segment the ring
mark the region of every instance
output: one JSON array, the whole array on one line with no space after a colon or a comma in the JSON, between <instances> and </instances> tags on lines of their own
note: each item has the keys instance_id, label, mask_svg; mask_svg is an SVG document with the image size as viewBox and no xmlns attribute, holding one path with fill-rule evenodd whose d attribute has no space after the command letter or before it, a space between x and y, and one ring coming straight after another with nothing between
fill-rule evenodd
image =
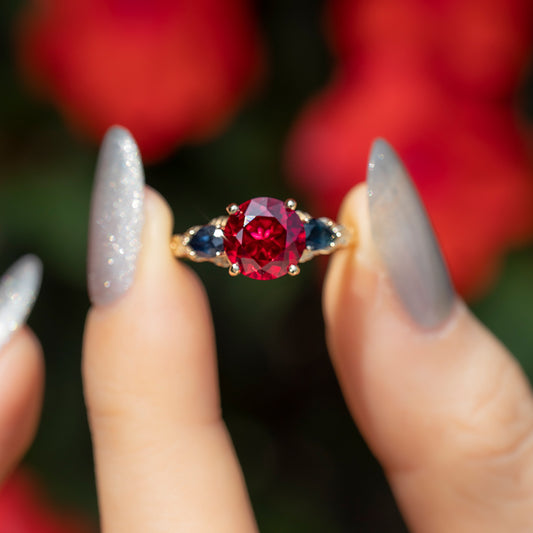
<instances>
[{"instance_id":1,"label":"ring","mask_svg":"<svg viewBox=\"0 0 533 533\"><path fill-rule=\"evenodd\" d=\"M205 225L192 227L184 233L172 236L171 249L175 257L189 259L196 262L210 262L221 267L228 268L230 275L235 276L241 274L252 279L263 280L277 279L287 274L294 276L300 273L299 263L304 263L316 256L329 254L352 243L353 239L352 231L326 217L314 218L302 211L296 209L297 205L295 200L291 199L284 201L267 197L259 197L247 201L239 205L232 203L226 209L228 215L215 218Z\"/></svg>"}]
</instances>

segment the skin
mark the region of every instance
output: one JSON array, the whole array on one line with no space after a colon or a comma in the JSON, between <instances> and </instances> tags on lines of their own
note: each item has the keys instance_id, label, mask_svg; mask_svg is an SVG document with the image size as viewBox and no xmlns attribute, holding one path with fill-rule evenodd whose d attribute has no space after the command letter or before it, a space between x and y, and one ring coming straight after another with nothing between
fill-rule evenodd
<instances>
[{"instance_id":1,"label":"skin","mask_svg":"<svg viewBox=\"0 0 533 533\"><path fill-rule=\"evenodd\" d=\"M333 255L324 288L324 307L330 353L350 411L386 473L411 532L522 532L533 530L533 399L526 376L506 349L458 301L445 325L428 333L417 327L401 306L380 263L370 236L365 185L356 187L345 199L339 222L358 228L359 245ZM129 290L112 304L92 307L87 318L83 360L84 389L94 447L102 533L169 533L184 532L251 533L257 530L238 462L221 416L213 329L204 289L188 267L172 258L168 248L172 225L171 211L159 194L147 189L145 200L145 226L135 279ZM0 477L10 470L31 440L40 406L43 374L39 347L27 329L19 332L1 352L0 368Z\"/></svg>"},{"instance_id":2,"label":"skin","mask_svg":"<svg viewBox=\"0 0 533 533\"><path fill-rule=\"evenodd\" d=\"M44 385L44 364L40 344L29 328L23 327L14 334L10 340L2 349L0 355L0 484L17 464L33 440L37 427L42 405Z\"/></svg>"}]
</instances>

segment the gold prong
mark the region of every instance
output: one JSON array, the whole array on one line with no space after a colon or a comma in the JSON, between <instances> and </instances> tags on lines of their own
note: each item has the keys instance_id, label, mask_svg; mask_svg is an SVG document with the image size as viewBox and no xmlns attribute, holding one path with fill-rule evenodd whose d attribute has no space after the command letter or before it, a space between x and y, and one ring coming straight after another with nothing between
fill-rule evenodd
<instances>
[{"instance_id":1,"label":"gold prong","mask_svg":"<svg viewBox=\"0 0 533 533\"><path fill-rule=\"evenodd\" d=\"M230 204L226 207L226 209L227 213L230 215L234 215L238 213L240 209L238 205L234 203Z\"/></svg>"},{"instance_id":2,"label":"gold prong","mask_svg":"<svg viewBox=\"0 0 533 533\"><path fill-rule=\"evenodd\" d=\"M230 276L234 277L240 274L240 268L238 264L239 263L235 263L230 266L228 271L229 271Z\"/></svg>"},{"instance_id":3,"label":"gold prong","mask_svg":"<svg viewBox=\"0 0 533 533\"><path fill-rule=\"evenodd\" d=\"M290 198L286 200L285 203L286 208L287 208L293 211L296 209L297 205L297 203L294 199Z\"/></svg>"},{"instance_id":4,"label":"gold prong","mask_svg":"<svg viewBox=\"0 0 533 533\"><path fill-rule=\"evenodd\" d=\"M297 276L299 273L300 275L300 267L294 264L291 264L288 268L288 274L292 276Z\"/></svg>"}]
</instances>

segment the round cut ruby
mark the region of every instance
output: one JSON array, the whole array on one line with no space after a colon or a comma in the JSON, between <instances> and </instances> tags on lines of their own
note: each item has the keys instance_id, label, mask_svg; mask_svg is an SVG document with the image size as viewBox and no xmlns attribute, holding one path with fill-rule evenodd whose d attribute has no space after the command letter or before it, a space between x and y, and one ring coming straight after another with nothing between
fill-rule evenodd
<instances>
[{"instance_id":1,"label":"round cut ruby","mask_svg":"<svg viewBox=\"0 0 533 533\"><path fill-rule=\"evenodd\" d=\"M232 264L238 264L242 274L253 279L264 280L276 279L287 274L290 265L297 265L306 244L306 236L304 226L297 213L285 206L284 202L276 199L265 197L252 199L240 205L237 213L229 216L224 231L224 244L226 255Z\"/></svg>"}]
</instances>

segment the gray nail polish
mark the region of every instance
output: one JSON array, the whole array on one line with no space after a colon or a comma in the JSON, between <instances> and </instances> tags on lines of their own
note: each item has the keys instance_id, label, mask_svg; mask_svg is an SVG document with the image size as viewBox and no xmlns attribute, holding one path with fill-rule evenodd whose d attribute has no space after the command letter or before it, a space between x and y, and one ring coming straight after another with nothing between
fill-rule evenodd
<instances>
[{"instance_id":1,"label":"gray nail polish","mask_svg":"<svg viewBox=\"0 0 533 533\"><path fill-rule=\"evenodd\" d=\"M8 342L14 332L24 324L33 306L40 287L42 276L42 263L35 255L26 255L21 258L10 267L0 280L0 349Z\"/></svg>"},{"instance_id":2,"label":"gray nail polish","mask_svg":"<svg viewBox=\"0 0 533 533\"><path fill-rule=\"evenodd\" d=\"M403 305L417 324L424 328L430 329L438 327L449 317L455 298L454 290L439 246L420 198L405 168L396 153L386 141L379 139L374 142L370 155L367 178L370 217L372 237L385 265L389 275Z\"/></svg>"},{"instance_id":3,"label":"gray nail polish","mask_svg":"<svg viewBox=\"0 0 533 533\"><path fill-rule=\"evenodd\" d=\"M125 128L114 126L106 133L101 147L96 170L90 217L88 259L88 284L89 296L93 304L102 305L113 302L131 286L135 272L137 257L141 247L141 235L143 220L144 174L138 147L131 135Z\"/></svg>"}]
</instances>

